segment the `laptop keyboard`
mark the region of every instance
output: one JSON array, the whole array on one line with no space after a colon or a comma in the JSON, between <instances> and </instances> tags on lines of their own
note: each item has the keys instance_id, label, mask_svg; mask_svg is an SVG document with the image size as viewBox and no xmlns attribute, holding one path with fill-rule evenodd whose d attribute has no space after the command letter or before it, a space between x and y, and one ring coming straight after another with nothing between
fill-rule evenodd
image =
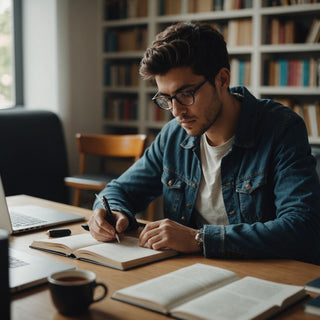
<instances>
[{"instance_id":1,"label":"laptop keyboard","mask_svg":"<svg viewBox=\"0 0 320 320\"><path fill-rule=\"evenodd\" d=\"M45 221L39 218L32 217L27 215L24 215L13 211L11 212L10 213L11 222L13 226L13 227L17 228L27 226L34 225L42 223L46 222Z\"/></svg>"},{"instance_id":2,"label":"laptop keyboard","mask_svg":"<svg viewBox=\"0 0 320 320\"><path fill-rule=\"evenodd\" d=\"M26 262L15 257L9 256L9 268L15 268L25 266L29 264L29 263Z\"/></svg>"}]
</instances>

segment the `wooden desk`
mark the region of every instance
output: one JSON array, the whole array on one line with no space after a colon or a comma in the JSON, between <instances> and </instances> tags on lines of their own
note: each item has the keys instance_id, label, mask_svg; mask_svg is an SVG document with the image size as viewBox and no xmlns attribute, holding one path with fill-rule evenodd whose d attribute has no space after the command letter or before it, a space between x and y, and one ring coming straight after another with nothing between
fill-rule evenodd
<instances>
[{"instance_id":1,"label":"wooden desk","mask_svg":"<svg viewBox=\"0 0 320 320\"><path fill-rule=\"evenodd\" d=\"M197 255L183 255L127 271L120 271L86 262L74 260L69 258L28 248L33 239L42 238L46 236L44 231L9 237L11 247L27 251L32 254L42 256L73 265L77 268L91 270L96 273L98 281L103 282L108 286L108 296L100 302L92 304L88 313L76 319L107 319L111 320L132 319L170 319L166 316L121 302L113 300L110 297L115 290L173 271L185 266L198 262L228 269L235 272L241 277L248 275L268 280L295 285L303 285L316 277L320 276L320 266L289 260L269 260L251 261L207 259ZM59 314L55 309L52 303L47 285L43 285L12 296L11 314L12 320L57 319L70 319ZM84 209L22 195L7 198L9 206L28 204L36 204L84 215L88 218L92 211ZM305 313L302 305L308 300L305 300L278 315L276 319L319 319L318 317ZM74 234L83 232L80 222L68 226ZM317 295L310 293L312 298Z\"/></svg>"}]
</instances>

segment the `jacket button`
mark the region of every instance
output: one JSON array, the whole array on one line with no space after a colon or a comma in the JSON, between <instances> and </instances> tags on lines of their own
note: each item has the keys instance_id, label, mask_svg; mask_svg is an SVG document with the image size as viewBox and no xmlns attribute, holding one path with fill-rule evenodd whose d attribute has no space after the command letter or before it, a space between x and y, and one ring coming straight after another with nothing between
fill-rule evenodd
<instances>
[{"instance_id":1,"label":"jacket button","mask_svg":"<svg viewBox=\"0 0 320 320\"><path fill-rule=\"evenodd\" d=\"M245 187L247 189L245 190L250 190L252 186L251 185L250 183L247 183Z\"/></svg>"},{"instance_id":2,"label":"jacket button","mask_svg":"<svg viewBox=\"0 0 320 320\"><path fill-rule=\"evenodd\" d=\"M186 217L184 216L182 216L181 219L182 221L186 221Z\"/></svg>"},{"instance_id":3,"label":"jacket button","mask_svg":"<svg viewBox=\"0 0 320 320\"><path fill-rule=\"evenodd\" d=\"M235 211L230 211L229 214L231 216L235 215Z\"/></svg>"},{"instance_id":4,"label":"jacket button","mask_svg":"<svg viewBox=\"0 0 320 320\"><path fill-rule=\"evenodd\" d=\"M173 180L169 180L168 183L169 186L172 186L173 184Z\"/></svg>"},{"instance_id":5,"label":"jacket button","mask_svg":"<svg viewBox=\"0 0 320 320\"><path fill-rule=\"evenodd\" d=\"M187 209L188 208L191 208L191 204L187 203L189 204L186 204Z\"/></svg>"}]
</instances>

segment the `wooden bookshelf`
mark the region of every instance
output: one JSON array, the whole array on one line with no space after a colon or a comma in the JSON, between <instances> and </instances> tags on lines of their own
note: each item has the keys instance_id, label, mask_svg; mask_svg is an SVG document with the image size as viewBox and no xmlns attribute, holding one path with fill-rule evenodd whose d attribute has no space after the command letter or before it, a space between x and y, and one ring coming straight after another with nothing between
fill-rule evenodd
<instances>
[{"instance_id":1,"label":"wooden bookshelf","mask_svg":"<svg viewBox=\"0 0 320 320\"><path fill-rule=\"evenodd\" d=\"M302 81L292 82L290 73L290 85L282 85L289 82L273 82L268 79L270 61L301 61L313 59L320 64L320 42L306 42L310 31L320 17L320 1L308 0L289 0L285 1L267 0L258 1L248 0L239 1L231 0L130 0L100 0L99 9L100 22L99 29L101 43L99 43L100 79L101 86L99 90L104 129L105 133L122 133L129 132L146 133L153 137L170 117L169 112L155 110L150 100L156 91L156 87L146 83L139 78L124 82L113 76L106 82L106 68L112 68L114 74L121 73L127 74L131 73L131 79L137 71L136 67L130 67L138 64L142 56L146 46L152 42L156 34L174 22L195 20L209 23L218 27L221 32L225 35L232 64L233 84L241 83L248 87L255 96L263 98L272 98L284 101L290 101L290 107L310 105L314 108L319 108L320 95L320 66L314 70L317 74L312 84ZM117 116L107 117L106 102L109 98L117 101L116 105L121 105L121 101L129 100L134 101L135 111L124 117L118 111ZM113 44L111 49L106 47L106 35L113 32L122 44L117 46ZM314 129L309 140L314 143L320 143L320 129L316 136ZM107 12L111 5L118 6L116 12ZM272 37L271 30L281 32ZM242 2L241 9L235 6ZM313 114L319 114L313 110Z\"/></svg>"}]
</instances>

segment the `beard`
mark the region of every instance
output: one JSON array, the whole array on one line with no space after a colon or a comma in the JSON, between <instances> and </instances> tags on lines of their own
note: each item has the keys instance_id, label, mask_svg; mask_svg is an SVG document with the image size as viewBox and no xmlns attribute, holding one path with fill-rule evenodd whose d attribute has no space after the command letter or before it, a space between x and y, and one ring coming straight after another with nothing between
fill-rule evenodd
<instances>
[{"instance_id":1,"label":"beard","mask_svg":"<svg viewBox=\"0 0 320 320\"><path fill-rule=\"evenodd\" d=\"M206 118L206 122L200 126L201 127L197 129L193 129L192 124L188 127L188 125L182 125L183 121L189 121L187 120L193 121L193 118L186 115L181 116L178 120L179 124L183 127L189 136L199 137L201 136L208 130L213 126L220 117L222 113L223 106L221 102L220 104L217 111L213 117L211 115L207 117ZM194 119L195 123L198 119Z\"/></svg>"}]
</instances>

